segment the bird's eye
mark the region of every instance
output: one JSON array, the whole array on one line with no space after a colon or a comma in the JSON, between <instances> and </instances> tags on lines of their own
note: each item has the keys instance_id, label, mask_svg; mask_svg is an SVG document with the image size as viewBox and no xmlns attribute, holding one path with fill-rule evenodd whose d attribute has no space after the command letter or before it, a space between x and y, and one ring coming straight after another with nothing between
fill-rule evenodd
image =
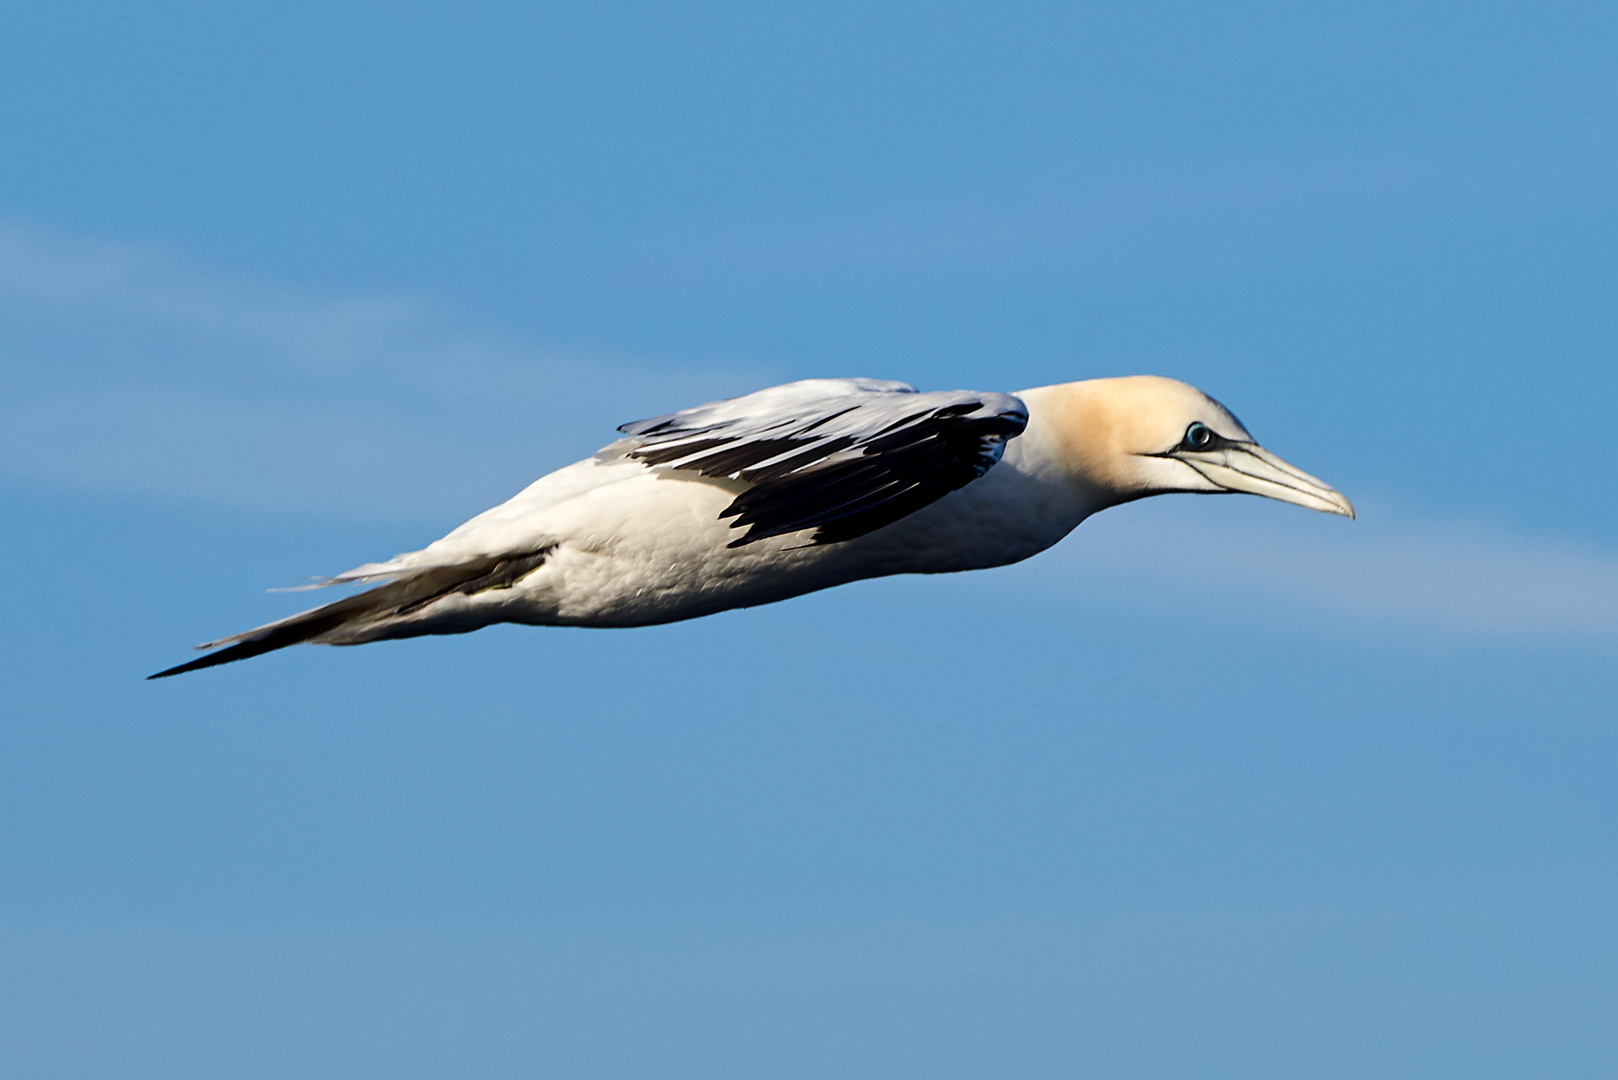
<instances>
[{"instance_id":1,"label":"bird's eye","mask_svg":"<svg viewBox=\"0 0 1618 1080\"><path fill-rule=\"evenodd\" d=\"M1214 432L1208 427L1200 422L1194 422L1188 427L1183 440L1186 447L1193 450L1202 450L1208 448L1215 438Z\"/></svg>"}]
</instances>

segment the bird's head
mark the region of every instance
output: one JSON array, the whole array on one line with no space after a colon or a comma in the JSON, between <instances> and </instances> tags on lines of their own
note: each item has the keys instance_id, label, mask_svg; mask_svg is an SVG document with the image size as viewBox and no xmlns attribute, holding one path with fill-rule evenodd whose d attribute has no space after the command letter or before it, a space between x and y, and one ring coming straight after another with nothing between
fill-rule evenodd
<instances>
[{"instance_id":1,"label":"bird's head","mask_svg":"<svg viewBox=\"0 0 1618 1080\"><path fill-rule=\"evenodd\" d=\"M1070 469L1117 503L1162 493L1249 493L1352 518L1355 514L1349 501L1333 488L1260 447L1233 414L1216 400L1185 383L1155 375L1078 381L1025 394L1038 418L1046 398L1058 421L1052 432Z\"/></svg>"}]
</instances>

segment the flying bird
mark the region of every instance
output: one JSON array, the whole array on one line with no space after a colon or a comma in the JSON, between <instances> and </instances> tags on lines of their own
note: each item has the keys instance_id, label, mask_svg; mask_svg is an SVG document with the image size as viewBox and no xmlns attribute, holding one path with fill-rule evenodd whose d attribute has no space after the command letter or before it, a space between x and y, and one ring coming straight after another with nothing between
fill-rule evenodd
<instances>
[{"instance_id":1,"label":"flying bird","mask_svg":"<svg viewBox=\"0 0 1618 1080\"><path fill-rule=\"evenodd\" d=\"M1098 510L1162 493L1250 493L1352 518L1351 503L1334 489L1261 448L1229 409L1190 385L1154 375L1080 381L1011 393L919 392L905 383L860 378L805 380L624 425L621 438L584 460L555 471L420 550L355 568L308 587L371 582L374 588L198 648L218 650L149 677L161 678L254 656L301 642L347 645L411 636L468 632L498 622L567 626L632 627L676 621L780 600L852 581L891 574L955 572L1011 564L1047 549Z\"/></svg>"}]
</instances>

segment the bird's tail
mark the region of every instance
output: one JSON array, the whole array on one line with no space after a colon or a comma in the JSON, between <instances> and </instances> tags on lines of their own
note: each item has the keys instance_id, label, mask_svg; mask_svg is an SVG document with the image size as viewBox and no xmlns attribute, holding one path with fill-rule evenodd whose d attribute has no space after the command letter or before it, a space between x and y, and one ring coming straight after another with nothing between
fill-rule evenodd
<instances>
[{"instance_id":1,"label":"bird's tail","mask_svg":"<svg viewBox=\"0 0 1618 1080\"><path fill-rule=\"evenodd\" d=\"M366 591L241 633L197 646L218 651L148 676L157 679L245 659L296 644L328 637L339 633L348 640L364 628L414 615L436 601L454 594L471 595L489 590L510 588L516 581L541 566L552 549L552 545L534 551L481 558L446 566L428 567Z\"/></svg>"}]
</instances>

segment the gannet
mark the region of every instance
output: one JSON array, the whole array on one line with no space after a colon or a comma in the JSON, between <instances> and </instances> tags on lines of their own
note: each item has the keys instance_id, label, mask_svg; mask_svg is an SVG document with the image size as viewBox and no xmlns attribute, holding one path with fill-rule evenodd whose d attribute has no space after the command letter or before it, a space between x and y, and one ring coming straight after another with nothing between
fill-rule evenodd
<instances>
[{"instance_id":1,"label":"gannet","mask_svg":"<svg viewBox=\"0 0 1618 1080\"><path fill-rule=\"evenodd\" d=\"M1249 493L1353 518L1353 507L1339 492L1263 449L1229 410L1194 387L1162 376L1091 379L1006 393L920 392L905 383L862 378L803 380L621 426L619 439L590 457L543 476L506 502L485 511L419 551L358 567L308 587L372 582L366 591L197 648L219 650L149 677L160 678L238 660L301 642L347 645L429 634L463 633L496 623L633 628L778 601L860 579L896 574L957 572L1016 563L1049 548L1098 510L1167 493Z\"/></svg>"}]
</instances>

